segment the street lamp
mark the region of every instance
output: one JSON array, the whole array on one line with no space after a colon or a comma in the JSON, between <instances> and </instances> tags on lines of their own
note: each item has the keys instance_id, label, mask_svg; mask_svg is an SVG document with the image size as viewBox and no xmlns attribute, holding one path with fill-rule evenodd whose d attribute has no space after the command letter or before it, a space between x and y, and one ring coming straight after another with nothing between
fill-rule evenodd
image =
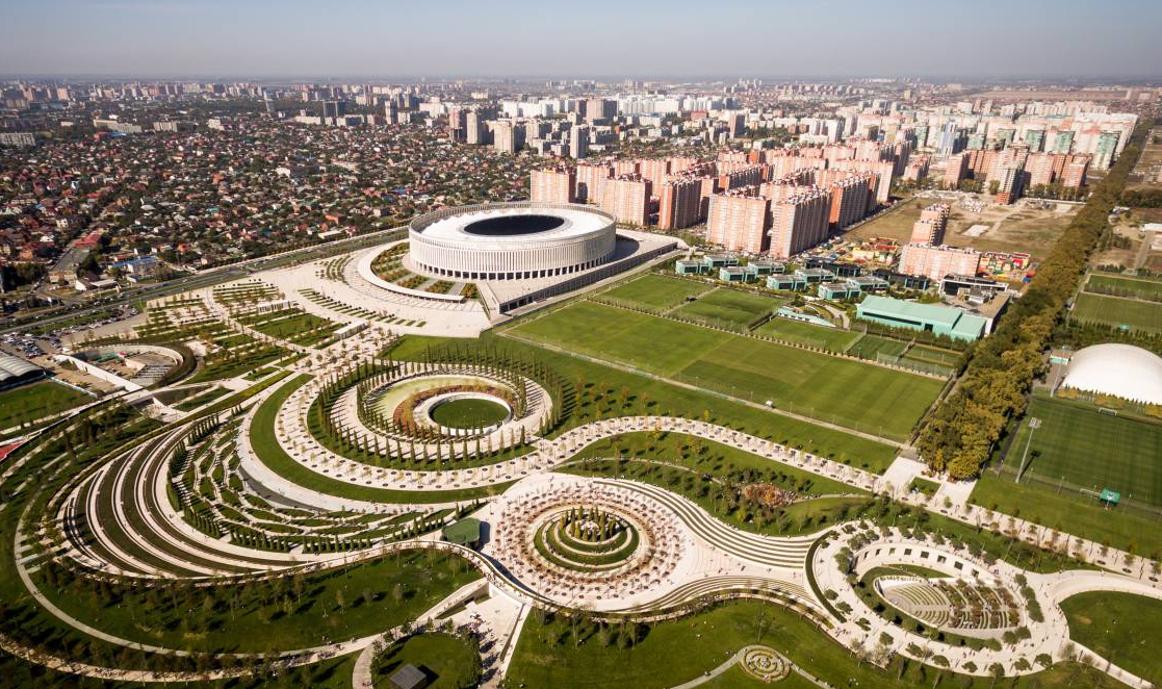
<instances>
[{"instance_id":1,"label":"street lamp","mask_svg":"<svg viewBox=\"0 0 1162 689\"><path fill-rule=\"evenodd\" d=\"M1025 469L1032 437L1035 430L1040 427L1041 423L1040 419L1036 417L1030 417L1029 422L1029 433L1023 455L1021 464L1015 479L1015 483L1019 483Z\"/></svg>"}]
</instances>

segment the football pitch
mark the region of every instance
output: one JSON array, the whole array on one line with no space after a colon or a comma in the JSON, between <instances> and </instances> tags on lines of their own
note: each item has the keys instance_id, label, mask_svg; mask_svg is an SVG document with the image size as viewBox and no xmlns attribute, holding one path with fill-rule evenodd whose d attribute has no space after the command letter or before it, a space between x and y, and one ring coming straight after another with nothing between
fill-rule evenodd
<instances>
[{"instance_id":1,"label":"football pitch","mask_svg":"<svg viewBox=\"0 0 1162 689\"><path fill-rule=\"evenodd\" d=\"M821 348L836 352L844 352L861 334L857 332L811 324L780 317L775 317L755 330L755 334L766 336L794 343Z\"/></svg>"},{"instance_id":2,"label":"football pitch","mask_svg":"<svg viewBox=\"0 0 1162 689\"><path fill-rule=\"evenodd\" d=\"M716 325L745 327L763 315L774 312L784 301L774 298L727 288L718 288L677 309L673 315Z\"/></svg>"},{"instance_id":3,"label":"football pitch","mask_svg":"<svg viewBox=\"0 0 1162 689\"><path fill-rule=\"evenodd\" d=\"M566 350L756 402L770 401L779 408L887 438L905 440L918 420L941 391L943 381L853 361L590 302L579 302L520 324L510 331L513 335Z\"/></svg>"},{"instance_id":4,"label":"football pitch","mask_svg":"<svg viewBox=\"0 0 1162 689\"><path fill-rule=\"evenodd\" d=\"M1041 426L1034 432L1030 447L1031 458L1025 474L1055 484L1061 481L1076 487L1097 491L1107 488L1120 492L1122 496L1162 507L1162 424L1102 413L1086 403L1035 397L1026 416L1041 419ZM1019 466L1029 432L1028 421L1024 421L1005 461L1007 468L1014 470Z\"/></svg>"},{"instance_id":5,"label":"football pitch","mask_svg":"<svg viewBox=\"0 0 1162 689\"><path fill-rule=\"evenodd\" d=\"M1120 296L1126 296L1149 300L1162 300L1162 281L1093 273L1088 279L1086 285L1086 291L1098 293L1108 293Z\"/></svg>"},{"instance_id":6,"label":"football pitch","mask_svg":"<svg viewBox=\"0 0 1162 689\"><path fill-rule=\"evenodd\" d=\"M1078 296L1071 318L1083 322L1092 322L1162 334L1162 303L1154 303L1115 297L1102 296L1090 293L1083 293Z\"/></svg>"},{"instance_id":7,"label":"football pitch","mask_svg":"<svg viewBox=\"0 0 1162 689\"><path fill-rule=\"evenodd\" d=\"M647 307L666 309L679 305L689 297L700 295L713 289L712 285L701 284L693 281L658 275L648 274L630 282L620 285L609 291L604 295L617 299L634 302Z\"/></svg>"}]
</instances>

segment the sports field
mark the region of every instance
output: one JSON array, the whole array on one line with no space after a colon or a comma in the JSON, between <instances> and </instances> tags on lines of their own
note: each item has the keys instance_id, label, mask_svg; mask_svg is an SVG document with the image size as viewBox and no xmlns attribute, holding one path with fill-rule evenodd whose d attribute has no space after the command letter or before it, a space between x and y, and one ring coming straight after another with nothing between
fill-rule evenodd
<instances>
[{"instance_id":1,"label":"sports field","mask_svg":"<svg viewBox=\"0 0 1162 689\"><path fill-rule=\"evenodd\" d=\"M780 317L775 317L755 330L755 334L771 337L795 343L824 348L830 351L840 352L845 351L848 346L859 337L859 333L841 329L815 325Z\"/></svg>"},{"instance_id":2,"label":"sports field","mask_svg":"<svg viewBox=\"0 0 1162 689\"><path fill-rule=\"evenodd\" d=\"M1082 293L1078 297L1071 317L1077 321L1100 323L1120 327L1124 326L1131 329L1157 333L1162 333L1162 304L1086 293Z\"/></svg>"},{"instance_id":3,"label":"sports field","mask_svg":"<svg viewBox=\"0 0 1162 689\"><path fill-rule=\"evenodd\" d=\"M1082 488L1093 490L1108 488L1121 492L1124 496L1162 507L1162 429L1162 425L1099 412L1087 403L1034 397L1027 416L1041 418L1041 427L1034 432L1029 453L1038 452L1029 462L1026 474L1055 484L1061 481ZM1028 431L1028 421L1022 425L1006 460L1006 466L1019 467Z\"/></svg>"},{"instance_id":4,"label":"sports field","mask_svg":"<svg viewBox=\"0 0 1162 689\"><path fill-rule=\"evenodd\" d=\"M902 354L908 343L902 341L875 335L865 335L847 350L848 354L874 360L879 353L894 357Z\"/></svg>"},{"instance_id":5,"label":"sports field","mask_svg":"<svg viewBox=\"0 0 1162 689\"><path fill-rule=\"evenodd\" d=\"M780 408L888 438L906 439L915 423L939 394L941 381L826 355L589 302L580 302L522 324L509 331L515 336L682 381L755 402L771 401Z\"/></svg>"},{"instance_id":6,"label":"sports field","mask_svg":"<svg viewBox=\"0 0 1162 689\"><path fill-rule=\"evenodd\" d=\"M700 295L714 288L710 285L698 283L694 281L651 274L648 274L615 288L604 294L612 298L634 302L649 307L664 309L676 306L685 301L687 297Z\"/></svg>"},{"instance_id":7,"label":"sports field","mask_svg":"<svg viewBox=\"0 0 1162 689\"><path fill-rule=\"evenodd\" d=\"M1162 300L1162 281L1095 273L1090 275L1085 287L1086 291L1097 293L1139 298L1156 301Z\"/></svg>"},{"instance_id":8,"label":"sports field","mask_svg":"<svg viewBox=\"0 0 1162 689\"><path fill-rule=\"evenodd\" d=\"M699 297L697 301L682 306L674 311L674 315L713 324L720 324L725 327L738 326L746 326L762 315L774 312L784 301L774 298L727 288L718 288Z\"/></svg>"}]
</instances>

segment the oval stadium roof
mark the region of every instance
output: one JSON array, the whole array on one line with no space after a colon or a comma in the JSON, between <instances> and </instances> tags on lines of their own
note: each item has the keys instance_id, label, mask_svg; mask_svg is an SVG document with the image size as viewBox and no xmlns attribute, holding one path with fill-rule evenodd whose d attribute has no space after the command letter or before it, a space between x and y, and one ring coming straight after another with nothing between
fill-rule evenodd
<instances>
[{"instance_id":1,"label":"oval stadium roof","mask_svg":"<svg viewBox=\"0 0 1162 689\"><path fill-rule=\"evenodd\" d=\"M1062 386L1084 391L1110 395L1137 402L1162 405L1162 358L1142 348L1123 344L1101 344L1084 348L1076 352L1068 365Z\"/></svg>"},{"instance_id":2,"label":"oval stadium roof","mask_svg":"<svg viewBox=\"0 0 1162 689\"><path fill-rule=\"evenodd\" d=\"M8 354L0 353L0 385L19 379L39 375L42 369L41 368L22 359Z\"/></svg>"}]
</instances>

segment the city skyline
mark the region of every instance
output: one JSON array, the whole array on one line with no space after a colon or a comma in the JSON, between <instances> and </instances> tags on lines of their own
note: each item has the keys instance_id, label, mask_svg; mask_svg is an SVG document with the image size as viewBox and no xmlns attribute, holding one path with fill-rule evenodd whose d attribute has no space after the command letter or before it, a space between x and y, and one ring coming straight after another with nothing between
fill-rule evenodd
<instances>
[{"instance_id":1,"label":"city skyline","mask_svg":"<svg viewBox=\"0 0 1162 689\"><path fill-rule=\"evenodd\" d=\"M1162 60L1162 46L1152 40L1150 29L1162 22L1162 6L1140 0L1123 0L1101 4L1031 2L1015 4L995 2L940 6L908 0L878 5L839 0L802 6L781 2L761 4L733 1L715 4L713 12L687 2L620 5L602 0L566 12L524 1L485 5L455 2L420 8L350 1L323 6L296 1L284 3L158 2L56 0L42 3L14 0L0 10L0 69L6 75L58 77L79 76L304 78L349 77L619 77L704 79L724 76L825 78L909 76L951 78L1145 78ZM680 49L730 37L730 51Z\"/></svg>"}]
</instances>

